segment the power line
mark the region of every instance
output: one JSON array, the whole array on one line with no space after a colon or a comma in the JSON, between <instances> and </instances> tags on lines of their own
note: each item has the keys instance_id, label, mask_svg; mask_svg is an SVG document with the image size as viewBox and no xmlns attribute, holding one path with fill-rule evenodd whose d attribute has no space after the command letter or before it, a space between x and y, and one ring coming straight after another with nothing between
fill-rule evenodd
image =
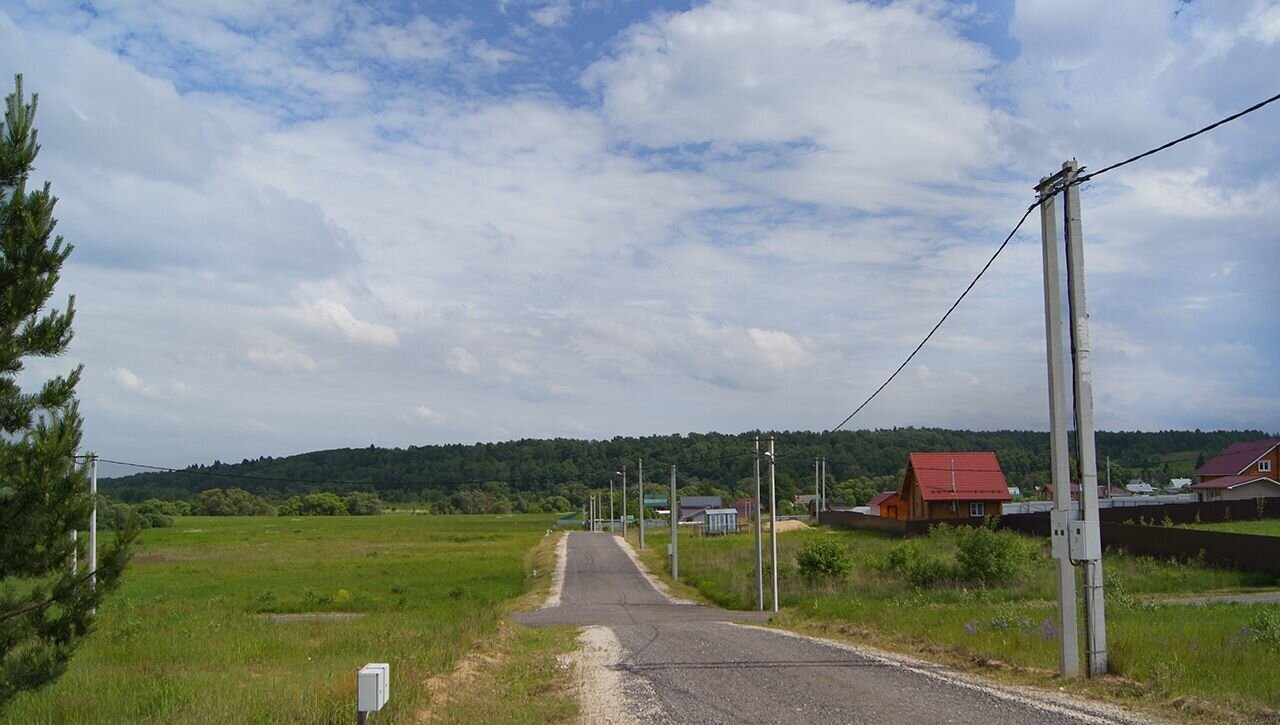
<instances>
[{"instance_id":1,"label":"power line","mask_svg":"<svg viewBox=\"0 0 1280 725\"><path fill-rule=\"evenodd\" d=\"M1159 146L1103 168L1097 171L1077 177L1074 184L1082 184L1096 177L1173 147L1177 145L1258 110L1280 99L1279 93L1241 111L1221 119L1209 125Z\"/></svg>"},{"instance_id":2,"label":"power line","mask_svg":"<svg viewBox=\"0 0 1280 725\"><path fill-rule=\"evenodd\" d=\"M825 434L829 435L839 431L886 388L902 371L929 341L950 315L961 303L1006 247L1025 222L1031 213L1041 203L1038 201L1028 206L1021 218L998 247L974 278L923 339L897 368L876 390L839 424Z\"/></svg>"}]
</instances>

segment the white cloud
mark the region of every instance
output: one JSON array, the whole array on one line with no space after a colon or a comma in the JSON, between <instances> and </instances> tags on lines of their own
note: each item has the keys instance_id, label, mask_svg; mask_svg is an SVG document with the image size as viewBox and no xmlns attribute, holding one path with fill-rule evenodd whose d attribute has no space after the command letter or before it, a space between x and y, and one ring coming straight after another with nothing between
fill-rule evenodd
<instances>
[{"instance_id":1,"label":"white cloud","mask_svg":"<svg viewBox=\"0 0 1280 725\"><path fill-rule=\"evenodd\" d=\"M246 357L250 362L268 371L290 372L303 371L315 371L319 365L310 355L293 347L283 346L281 347L255 347L247 350Z\"/></svg>"},{"instance_id":2,"label":"white cloud","mask_svg":"<svg viewBox=\"0 0 1280 725\"><path fill-rule=\"evenodd\" d=\"M905 204L917 200L923 183L953 183L990 162L994 139L990 129L992 114L976 90L993 59L980 45L962 39L947 20L930 15L927 6L912 4L875 5L828 0L715 0L687 12L668 14L630 29L617 55L594 65L587 73L588 84L601 92L604 112L625 139L660 147L705 143L725 154L725 171L782 196L866 209Z\"/></svg>"},{"instance_id":3,"label":"white cloud","mask_svg":"<svg viewBox=\"0 0 1280 725\"><path fill-rule=\"evenodd\" d=\"M560 27L566 25L573 13L573 6L569 0L552 0L533 12L531 16L537 24L546 27Z\"/></svg>"},{"instance_id":4,"label":"white cloud","mask_svg":"<svg viewBox=\"0 0 1280 725\"><path fill-rule=\"evenodd\" d=\"M0 65L26 66L28 89L41 92L41 172L59 196L59 229L76 247L59 290L79 296L74 356L88 365L82 391L92 445L174 456L173 464L344 446L758 427L814 428L834 424L874 389L930 329L1030 201L1030 184L1072 155L1093 169L1249 105L1280 62L1268 4L1149 3L1066 12L1053 2L1022 2L987 19L948 3L715 0L624 26L635 14L612 4L524 3L507 17L480 3L420 14L334 4L161 4L120 0L87 14L70 1L54 12L36 4L0 18ZM1097 180L1083 194L1100 425L1276 428L1275 411L1250 400L1248 386L1274 377L1275 242L1279 117L1268 110ZM890 386L853 426L930 424L969 427L1045 426L1040 261L1034 218L917 359L916 374ZM1007 48L979 43L1009 28Z\"/></svg>"},{"instance_id":5,"label":"white cloud","mask_svg":"<svg viewBox=\"0 0 1280 725\"><path fill-rule=\"evenodd\" d=\"M383 324L364 321L356 318L346 306L336 301L323 299L304 308L302 312L311 321L330 325L351 341L359 344L394 348L400 345L399 335L390 327Z\"/></svg>"},{"instance_id":6,"label":"white cloud","mask_svg":"<svg viewBox=\"0 0 1280 725\"><path fill-rule=\"evenodd\" d=\"M126 368L120 367L116 367L108 370L108 375L121 387L128 391L152 397L158 395L157 389L153 386L147 384L133 372Z\"/></svg>"},{"instance_id":7,"label":"white cloud","mask_svg":"<svg viewBox=\"0 0 1280 725\"><path fill-rule=\"evenodd\" d=\"M443 422L444 418L441 414L433 410L426 406L421 405L413 407L412 413L415 417L422 420L433 422Z\"/></svg>"},{"instance_id":8,"label":"white cloud","mask_svg":"<svg viewBox=\"0 0 1280 725\"><path fill-rule=\"evenodd\" d=\"M454 346L448 351L446 364L449 369L465 375L473 375L479 370L479 362L476 357L464 348Z\"/></svg>"}]
</instances>

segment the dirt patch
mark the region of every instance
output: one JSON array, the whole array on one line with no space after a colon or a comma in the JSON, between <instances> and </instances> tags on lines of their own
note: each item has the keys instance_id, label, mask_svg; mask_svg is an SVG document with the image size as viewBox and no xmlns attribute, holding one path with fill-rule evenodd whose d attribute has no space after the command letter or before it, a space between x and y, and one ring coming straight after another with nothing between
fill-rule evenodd
<instances>
[{"instance_id":1,"label":"dirt patch","mask_svg":"<svg viewBox=\"0 0 1280 725\"><path fill-rule=\"evenodd\" d=\"M425 683L429 704L415 714L418 723L433 722L441 718L449 703L475 687L478 682L489 677L491 672L499 668L505 661L503 644L513 636L512 630L503 623L494 639L486 643L479 649L461 657L451 672L429 677Z\"/></svg>"},{"instance_id":2,"label":"dirt patch","mask_svg":"<svg viewBox=\"0 0 1280 725\"><path fill-rule=\"evenodd\" d=\"M808 524L799 520L784 520L778 522L777 530L779 534L795 531L807 530L810 528ZM763 528L767 531L770 529L767 523Z\"/></svg>"},{"instance_id":3,"label":"dirt patch","mask_svg":"<svg viewBox=\"0 0 1280 725\"><path fill-rule=\"evenodd\" d=\"M265 614L259 616L270 621L277 622L312 621L318 621L333 620L337 621L358 619L362 618L366 615L362 613L312 613L290 614Z\"/></svg>"},{"instance_id":4,"label":"dirt patch","mask_svg":"<svg viewBox=\"0 0 1280 725\"><path fill-rule=\"evenodd\" d=\"M131 563L143 565L150 564L160 564L179 563L187 560L172 557L160 554L146 554L135 556L131 559Z\"/></svg>"}]
</instances>

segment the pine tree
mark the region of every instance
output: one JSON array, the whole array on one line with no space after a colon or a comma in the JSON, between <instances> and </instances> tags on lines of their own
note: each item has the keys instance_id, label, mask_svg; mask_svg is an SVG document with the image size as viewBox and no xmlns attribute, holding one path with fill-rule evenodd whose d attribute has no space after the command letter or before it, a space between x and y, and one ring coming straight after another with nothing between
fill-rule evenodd
<instances>
[{"instance_id":1,"label":"pine tree","mask_svg":"<svg viewBox=\"0 0 1280 725\"><path fill-rule=\"evenodd\" d=\"M88 566L83 563L73 575L69 561L77 552L69 532L86 527L92 503L84 474L73 459L81 443L81 421L74 393L82 367L50 379L33 392L24 392L17 380L27 357L50 358L64 354L72 337L74 297L62 311L45 309L72 247L59 236L50 241L56 221L52 213L56 202L48 184L32 192L26 186L39 149L33 124L38 98L23 103L22 77L18 75L15 92L7 97L5 118L0 129L0 709L18 693L47 685L63 673L76 647L92 626L95 609L118 583L137 525L128 527L100 556L95 587L90 587Z\"/></svg>"}]
</instances>

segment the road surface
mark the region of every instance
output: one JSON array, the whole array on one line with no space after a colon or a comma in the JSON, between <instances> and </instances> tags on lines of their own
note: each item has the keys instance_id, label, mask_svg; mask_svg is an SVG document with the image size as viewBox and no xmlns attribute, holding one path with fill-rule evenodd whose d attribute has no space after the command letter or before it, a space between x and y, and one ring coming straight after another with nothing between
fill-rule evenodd
<instances>
[{"instance_id":1,"label":"road surface","mask_svg":"<svg viewBox=\"0 0 1280 725\"><path fill-rule=\"evenodd\" d=\"M582 693L585 722L808 723L861 723L916 725L931 723L971 723L983 725L1150 722L1117 708L1081 702L1032 690L990 686L938 666L762 627L730 623L766 619L756 612L734 612L687 604L676 604L654 589L613 535L578 532L569 533L559 605L516 617L529 626L571 625L585 627L584 640L594 659L588 659Z\"/></svg>"}]
</instances>

